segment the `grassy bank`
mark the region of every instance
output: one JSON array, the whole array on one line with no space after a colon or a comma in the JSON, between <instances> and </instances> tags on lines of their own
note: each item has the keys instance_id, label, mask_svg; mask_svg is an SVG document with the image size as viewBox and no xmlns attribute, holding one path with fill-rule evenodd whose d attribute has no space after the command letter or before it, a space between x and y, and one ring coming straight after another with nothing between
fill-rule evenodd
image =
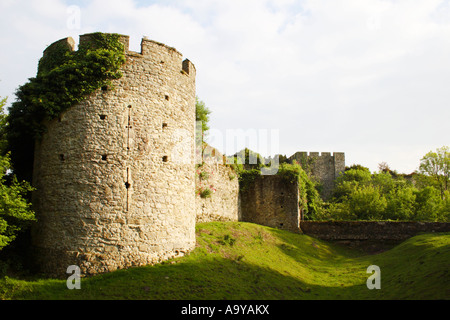
<instances>
[{"instance_id":1,"label":"grassy bank","mask_svg":"<svg viewBox=\"0 0 450 320\"><path fill-rule=\"evenodd\" d=\"M24 280L6 277L0 280L0 298L5 299L211 299L281 299L285 300L298 299L450 299L450 234L430 234L417 236L386 252L374 255L364 255L359 252L346 249L307 236L247 223L210 223L197 225L197 248L188 256L153 266L133 268L82 279L81 290L68 290L65 280L36 279ZM378 265L381 270L381 290L368 290L366 280L371 275L365 272L370 265Z\"/></svg>"}]
</instances>

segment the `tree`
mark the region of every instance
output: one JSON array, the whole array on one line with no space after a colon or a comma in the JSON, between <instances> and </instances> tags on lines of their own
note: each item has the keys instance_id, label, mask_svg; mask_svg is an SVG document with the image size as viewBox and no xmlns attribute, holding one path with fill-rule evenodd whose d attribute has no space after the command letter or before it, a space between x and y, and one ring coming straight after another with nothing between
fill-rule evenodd
<instances>
[{"instance_id":1,"label":"tree","mask_svg":"<svg viewBox=\"0 0 450 320\"><path fill-rule=\"evenodd\" d=\"M355 216L357 220L382 220L387 206L387 201L380 189L375 186L368 185L370 186L363 186L354 190L354 192L349 196L348 203L350 211Z\"/></svg>"},{"instance_id":2,"label":"tree","mask_svg":"<svg viewBox=\"0 0 450 320\"><path fill-rule=\"evenodd\" d=\"M337 178L332 198L327 206L321 213L320 219L343 220L386 220L417 221L441 221L448 222L450 218L450 193L448 189L449 171L449 147L442 147L435 152L430 152L422 159L421 166L422 173L415 173L411 179L390 169L386 163L381 163L379 167L380 171L372 174L369 169L358 165L347 168L345 172Z\"/></svg>"},{"instance_id":3,"label":"tree","mask_svg":"<svg viewBox=\"0 0 450 320\"><path fill-rule=\"evenodd\" d=\"M444 199L445 193L448 189L450 178L450 149L448 146L444 146L439 148L435 152L429 151L422 159L419 168L420 172L426 175L433 177L438 184L440 191L441 195L441 199Z\"/></svg>"},{"instance_id":4,"label":"tree","mask_svg":"<svg viewBox=\"0 0 450 320\"><path fill-rule=\"evenodd\" d=\"M7 98L1 99L0 97L0 156L6 154L7 146L8 145L5 130L7 122L7 118L4 112L3 113L3 108L6 104L7 100Z\"/></svg>"},{"instance_id":5,"label":"tree","mask_svg":"<svg viewBox=\"0 0 450 320\"><path fill-rule=\"evenodd\" d=\"M389 166L386 162L382 162L378 164L378 167L380 172L389 172L391 171Z\"/></svg>"},{"instance_id":6,"label":"tree","mask_svg":"<svg viewBox=\"0 0 450 320\"><path fill-rule=\"evenodd\" d=\"M196 130L195 143L197 147L197 153L198 161L203 162L204 157L208 155L208 149L212 150L205 141L205 137L210 128L208 124L210 119L209 118L211 111L206 107L205 103L196 96L196 123L201 122L201 128L197 126Z\"/></svg>"},{"instance_id":7,"label":"tree","mask_svg":"<svg viewBox=\"0 0 450 320\"><path fill-rule=\"evenodd\" d=\"M352 166L336 179L336 183L333 192L333 197L335 202L341 202L348 199L346 197L350 195L353 191L361 186L368 186L371 182L371 174L369 169L361 166Z\"/></svg>"},{"instance_id":8,"label":"tree","mask_svg":"<svg viewBox=\"0 0 450 320\"><path fill-rule=\"evenodd\" d=\"M27 200L27 194L32 190L31 185L27 182L19 182L15 176L10 174L10 164L9 153L3 154L6 150L5 127L6 122L5 120L6 116L3 112L3 107L6 103L6 99L0 99L0 146L2 153L0 156L0 250L12 242L16 238L18 234L29 226L32 221L36 221L34 213L31 209L31 205Z\"/></svg>"},{"instance_id":9,"label":"tree","mask_svg":"<svg viewBox=\"0 0 450 320\"><path fill-rule=\"evenodd\" d=\"M210 129L208 124L210 119L209 116L211 112L206 106L204 102L202 101L197 97L196 98L196 121L201 121L202 123L202 130L203 136Z\"/></svg>"}]
</instances>

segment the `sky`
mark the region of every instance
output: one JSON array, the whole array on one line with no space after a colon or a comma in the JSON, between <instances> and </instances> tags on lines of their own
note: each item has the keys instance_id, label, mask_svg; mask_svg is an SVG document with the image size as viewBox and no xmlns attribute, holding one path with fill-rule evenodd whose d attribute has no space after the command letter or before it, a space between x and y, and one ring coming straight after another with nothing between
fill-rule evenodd
<instances>
[{"instance_id":1,"label":"sky","mask_svg":"<svg viewBox=\"0 0 450 320\"><path fill-rule=\"evenodd\" d=\"M92 32L111 32L130 35L130 50L140 52L140 41L144 36L175 48L194 63L197 71L196 94L211 111L209 143L228 155L247 146L265 156L276 154L291 155L298 151L319 152L345 152L347 165L360 164L375 172L382 161L400 173L410 173L418 169L422 157L428 152L450 144L449 124L450 114L450 6L449 0L216 0L155 0L151 1L115 0L70 1L56 0L1 0L0 5L0 97L8 97L8 104L14 101L16 89L36 74L37 63L46 47L57 40L70 36L78 43L79 35ZM239 133L256 139L232 140Z\"/></svg>"}]
</instances>

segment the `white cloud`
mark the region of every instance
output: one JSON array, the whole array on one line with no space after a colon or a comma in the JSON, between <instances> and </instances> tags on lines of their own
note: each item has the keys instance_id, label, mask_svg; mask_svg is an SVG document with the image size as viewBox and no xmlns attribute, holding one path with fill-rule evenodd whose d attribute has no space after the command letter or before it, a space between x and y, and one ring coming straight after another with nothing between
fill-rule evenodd
<instances>
[{"instance_id":1,"label":"white cloud","mask_svg":"<svg viewBox=\"0 0 450 320\"><path fill-rule=\"evenodd\" d=\"M10 49L0 51L0 96L11 95L14 89L35 73L37 62L46 45L63 37L72 36L77 40L79 34L96 31L115 32L131 35L131 49L139 51L140 39L144 36L174 46L197 66L197 92L212 111L212 126L218 130L255 128L280 129L280 151L289 155L297 150L318 151L345 151L349 163L361 163L375 170L378 162L385 161L394 169L407 172L415 169L422 155L434 148L449 144L447 131L449 91L446 87L450 79L450 43L449 2L436 0L410 1L404 0L342 1L246 0L203 0L139 1L85 1L81 5L81 29L67 30L67 7L72 4L61 0L31 1L4 1L0 4L4 19L0 23L1 30L7 30L0 40L1 47Z\"/></svg>"}]
</instances>

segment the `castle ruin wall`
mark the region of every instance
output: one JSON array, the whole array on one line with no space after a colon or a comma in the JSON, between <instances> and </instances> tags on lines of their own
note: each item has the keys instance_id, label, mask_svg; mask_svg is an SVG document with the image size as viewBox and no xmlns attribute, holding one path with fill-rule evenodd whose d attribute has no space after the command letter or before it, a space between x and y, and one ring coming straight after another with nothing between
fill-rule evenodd
<instances>
[{"instance_id":1,"label":"castle ruin wall","mask_svg":"<svg viewBox=\"0 0 450 320\"><path fill-rule=\"evenodd\" d=\"M296 232L300 232L300 226L301 214L299 204L299 194L298 183L292 183L288 182L280 176L276 175L268 175L266 176L257 176L253 182L248 184L245 189L240 189L241 217L241 221L254 223L270 227Z\"/></svg>"},{"instance_id":2,"label":"castle ruin wall","mask_svg":"<svg viewBox=\"0 0 450 320\"><path fill-rule=\"evenodd\" d=\"M196 219L197 223L217 221L239 221L239 181L237 173L229 166L213 161L211 162L206 162L197 167L196 178L197 191L196 194ZM211 196L204 198L200 197L200 192L206 188L212 191ZM202 178L202 172L206 177Z\"/></svg>"}]
</instances>

